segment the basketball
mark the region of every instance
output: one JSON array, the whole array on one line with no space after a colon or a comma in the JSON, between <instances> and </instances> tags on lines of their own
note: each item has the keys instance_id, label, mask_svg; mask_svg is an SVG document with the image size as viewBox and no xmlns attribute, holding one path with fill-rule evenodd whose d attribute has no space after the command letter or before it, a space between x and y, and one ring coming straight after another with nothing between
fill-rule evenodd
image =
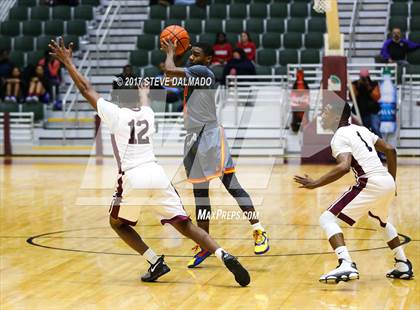
<instances>
[{"instance_id":1,"label":"basketball","mask_svg":"<svg viewBox=\"0 0 420 310\"><path fill-rule=\"evenodd\" d=\"M182 27L178 25L170 25L163 30L160 35L160 42L165 39L165 40L169 40L173 42L177 41L176 55L182 55L188 48L190 44L190 37L187 31Z\"/></svg>"}]
</instances>

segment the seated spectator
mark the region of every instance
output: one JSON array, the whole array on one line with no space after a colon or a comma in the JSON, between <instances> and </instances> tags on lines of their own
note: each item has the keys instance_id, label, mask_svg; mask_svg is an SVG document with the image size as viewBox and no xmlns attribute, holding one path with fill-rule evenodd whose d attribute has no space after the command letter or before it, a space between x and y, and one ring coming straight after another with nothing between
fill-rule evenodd
<instances>
[{"instance_id":1,"label":"seated spectator","mask_svg":"<svg viewBox=\"0 0 420 310\"><path fill-rule=\"evenodd\" d=\"M58 100L59 94L59 84L60 86L62 80L61 77L61 64L60 62L49 55L49 51L46 51L44 57L39 60L38 65L44 66L44 70L49 80L50 85L54 88L54 100Z\"/></svg>"},{"instance_id":2,"label":"seated spectator","mask_svg":"<svg viewBox=\"0 0 420 310\"><path fill-rule=\"evenodd\" d=\"M13 65L9 58L9 51L5 50L0 50L0 87L1 89L5 82L5 80L10 74L10 73L14 66Z\"/></svg>"},{"instance_id":3,"label":"seated spectator","mask_svg":"<svg viewBox=\"0 0 420 310\"><path fill-rule=\"evenodd\" d=\"M134 83L134 79L138 77L137 76L134 72L133 67L128 64L123 67L123 72L117 75L116 75L113 81L112 87L114 90L117 89L122 89L126 88L126 85ZM119 100L118 96L119 92L111 92L111 97L113 101L118 102ZM133 78L133 81L127 81L127 79L131 79L129 78Z\"/></svg>"},{"instance_id":4,"label":"seated spectator","mask_svg":"<svg viewBox=\"0 0 420 310\"><path fill-rule=\"evenodd\" d=\"M14 67L11 71L11 72L8 78L6 78L5 83L5 96L4 100L8 102L14 102L12 103L20 102L22 95L22 87L21 72L19 68L18 67Z\"/></svg>"},{"instance_id":5,"label":"seated spectator","mask_svg":"<svg viewBox=\"0 0 420 310\"><path fill-rule=\"evenodd\" d=\"M221 84L225 84L226 80L226 76L231 75L255 75L256 71L255 67L251 61L248 58L244 50L239 48L235 48L232 55L232 59L225 65L221 82Z\"/></svg>"},{"instance_id":6,"label":"seated spectator","mask_svg":"<svg viewBox=\"0 0 420 310\"><path fill-rule=\"evenodd\" d=\"M356 81L352 82L352 86L354 94L356 98L357 106L361 116L363 125L368 128L379 137L382 137L380 130L380 114L379 116L380 106L379 101L381 97L380 90L378 82L370 80L369 70L365 69L361 69L359 74L360 78Z\"/></svg>"},{"instance_id":7,"label":"seated spectator","mask_svg":"<svg viewBox=\"0 0 420 310\"><path fill-rule=\"evenodd\" d=\"M223 65L229 61L232 57L232 48L231 43L227 42L226 35L225 33L217 33L216 37L216 41L214 45L213 44L214 55L212 59L212 64L215 65Z\"/></svg>"},{"instance_id":8,"label":"seated spectator","mask_svg":"<svg viewBox=\"0 0 420 310\"><path fill-rule=\"evenodd\" d=\"M256 50L256 46L254 42L252 40L248 32L242 32L240 36L240 40L237 44L236 47L244 50L246 54L248 59L252 61L255 61Z\"/></svg>"},{"instance_id":9,"label":"seated spectator","mask_svg":"<svg viewBox=\"0 0 420 310\"><path fill-rule=\"evenodd\" d=\"M48 103L50 98L50 94L51 88L48 78L45 74L43 66L37 65L33 74L29 81L29 85L26 100L26 102L37 102L39 101L44 103Z\"/></svg>"},{"instance_id":10,"label":"seated spectator","mask_svg":"<svg viewBox=\"0 0 420 310\"><path fill-rule=\"evenodd\" d=\"M400 65L407 65L408 63L406 59L409 52L414 50L420 48L420 43L415 43L404 38L402 36L401 30L398 28L392 28L391 38L385 41L381 50L381 56L383 61L387 63L396 63Z\"/></svg>"},{"instance_id":11,"label":"seated spectator","mask_svg":"<svg viewBox=\"0 0 420 310\"><path fill-rule=\"evenodd\" d=\"M123 69L122 73L119 74L115 76L115 78L113 82L113 89L116 89L123 88L124 84L125 83L127 78L134 78L138 76L134 73L133 68L131 65L128 64L124 66Z\"/></svg>"}]
</instances>

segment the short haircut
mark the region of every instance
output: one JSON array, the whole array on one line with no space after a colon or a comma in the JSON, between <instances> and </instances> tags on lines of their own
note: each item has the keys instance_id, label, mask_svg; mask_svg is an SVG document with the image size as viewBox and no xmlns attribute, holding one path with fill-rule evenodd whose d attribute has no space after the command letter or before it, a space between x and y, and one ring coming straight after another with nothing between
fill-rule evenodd
<instances>
[{"instance_id":1,"label":"short haircut","mask_svg":"<svg viewBox=\"0 0 420 310\"><path fill-rule=\"evenodd\" d=\"M198 47L202 49L205 55L205 56L209 56L213 57L214 55L214 51L211 45L207 43L203 42L198 42L194 44L194 47Z\"/></svg>"}]
</instances>

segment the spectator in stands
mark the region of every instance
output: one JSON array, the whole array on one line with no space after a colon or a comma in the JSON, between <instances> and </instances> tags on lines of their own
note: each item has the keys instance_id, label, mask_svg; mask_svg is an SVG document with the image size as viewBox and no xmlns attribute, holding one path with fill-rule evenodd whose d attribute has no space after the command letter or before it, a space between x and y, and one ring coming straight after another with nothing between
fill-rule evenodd
<instances>
[{"instance_id":1,"label":"spectator in stands","mask_svg":"<svg viewBox=\"0 0 420 310\"><path fill-rule=\"evenodd\" d=\"M20 102L22 95L22 87L21 72L19 68L18 67L14 67L11 71L11 72L8 78L6 78L5 83L5 98L4 98L6 102L14 102L12 103Z\"/></svg>"},{"instance_id":2,"label":"spectator in stands","mask_svg":"<svg viewBox=\"0 0 420 310\"><path fill-rule=\"evenodd\" d=\"M246 54L248 59L252 61L255 61L256 50L256 46L254 42L252 40L249 33L247 32L242 32L240 36L240 41L238 42L236 47L244 50Z\"/></svg>"},{"instance_id":3,"label":"spectator in stands","mask_svg":"<svg viewBox=\"0 0 420 310\"><path fill-rule=\"evenodd\" d=\"M409 52L414 50L420 48L420 43L416 43L408 40L408 39L403 38L400 28L392 28L391 38L385 41L381 50L381 56L383 61L387 63L396 63L399 65L407 65L408 63L406 59Z\"/></svg>"},{"instance_id":4,"label":"spectator in stands","mask_svg":"<svg viewBox=\"0 0 420 310\"><path fill-rule=\"evenodd\" d=\"M232 59L225 65L222 77L221 84L225 84L226 80L226 76L231 75L255 75L256 71L255 67L252 62L248 59L247 55L243 49L239 48L234 48L232 55Z\"/></svg>"},{"instance_id":5,"label":"spectator in stands","mask_svg":"<svg viewBox=\"0 0 420 310\"><path fill-rule=\"evenodd\" d=\"M2 87L4 84L6 79L10 74L10 73L14 66L12 62L10 61L9 56L9 51L5 50L0 50L0 88L4 88Z\"/></svg>"},{"instance_id":6,"label":"spectator in stands","mask_svg":"<svg viewBox=\"0 0 420 310\"><path fill-rule=\"evenodd\" d=\"M301 127L308 124L308 116L310 104L310 99L309 88L308 84L305 79L303 69L298 69L296 73L296 80L293 86L293 89L290 96L290 101L292 113L292 117L291 126L293 132L298 132Z\"/></svg>"},{"instance_id":7,"label":"spectator in stands","mask_svg":"<svg viewBox=\"0 0 420 310\"><path fill-rule=\"evenodd\" d=\"M216 40L214 46L213 44L214 55L212 59L212 64L215 65L224 65L229 61L231 60L232 56L232 48L231 44L227 41L226 34L221 32L220 32L216 34Z\"/></svg>"},{"instance_id":8,"label":"spectator in stands","mask_svg":"<svg viewBox=\"0 0 420 310\"><path fill-rule=\"evenodd\" d=\"M51 87L48 78L45 73L43 66L37 65L33 74L29 81L29 85L26 100L26 102L37 102L39 101L44 103L48 103L50 98L51 91Z\"/></svg>"},{"instance_id":9,"label":"spectator in stands","mask_svg":"<svg viewBox=\"0 0 420 310\"><path fill-rule=\"evenodd\" d=\"M58 100L59 94L59 86L61 83L61 64L60 62L49 55L49 51L46 51L43 58L42 57L38 63L38 65L39 65L43 66L44 70L45 73L49 80L49 82L52 88L54 88L54 92L55 100Z\"/></svg>"},{"instance_id":10,"label":"spectator in stands","mask_svg":"<svg viewBox=\"0 0 420 310\"><path fill-rule=\"evenodd\" d=\"M173 103L180 102L181 99L182 101L183 95L183 89L181 88L174 87L170 87L162 85L161 88L166 90L166 102L169 103ZM159 64L159 68L161 72L156 77L160 79L163 79L165 70L165 64L166 63L162 62ZM182 112L183 107L181 103L177 108L177 112Z\"/></svg>"},{"instance_id":11,"label":"spectator in stands","mask_svg":"<svg viewBox=\"0 0 420 310\"><path fill-rule=\"evenodd\" d=\"M134 73L133 68L131 65L128 64L124 66L123 69L122 73L116 75L113 81L113 89L119 89L124 88L123 86L128 78L135 78L138 76Z\"/></svg>"},{"instance_id":12,"label":"spectator in stands","mask_svg":"<svg viewBox=\"0 0 420 310\"><path fill-rule=\"evenodd\" d=\"M361 69L359 74L360 78L356 81L352 82L352 86L354 94L356 98L357 106L361 115L362 121L364 126L368 128L379 137L382 137L380 130L380 123L381 123L379 114L380 108L379 100L381 96L378 82L371 80L368 69Z\"/></svg>"},{"instance_id":13,"label":"spectator in stands","mask_svg":"<svg viewBox=\"0 0 420 310\"><path fill-rule=\"evenodd\" d=\"M134 73L133 67L128 64L123 67L123 72L115 76L112 87L114 90L119 89L124 89L127 84L127 79L133 78L133 82L136 77L138 76ZM119 102L118 93L119 92L112 92L111 95L112 100L116 102Z\"/></svg>"}]
</instances>

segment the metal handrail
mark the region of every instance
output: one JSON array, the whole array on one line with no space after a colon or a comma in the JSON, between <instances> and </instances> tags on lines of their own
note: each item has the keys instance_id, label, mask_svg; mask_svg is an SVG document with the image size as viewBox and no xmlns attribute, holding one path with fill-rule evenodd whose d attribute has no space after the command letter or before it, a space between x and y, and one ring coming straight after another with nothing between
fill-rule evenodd
<instances>
[{"instance_id":1,"label":"metal handrail","mask_svg":"<svg viewBox=\"0 0 420 310\"><path fill-rule=\"evenodd\" d=\"M17 0L3 0L1 1L0 10L0 22L5 21L8 16L8 14L10 10L15 4Z\"/></svg>"},{"instance_id":2,"label":"metal handrail","mask_svg":"<svg viewBox=\"0 0 420 310\"><path fill-rule=\"evenodd\" d=\"M114 21L115 17L118 13L120 9L121 5L121 1L112 0L108 6L106 10L96 31L96 57L97 67L99 64L99 58L98 54L99 50L104 44L105 40ZM72 92L75 86L75 84L72 80L62 100L63 122L62 134L64 144L66 140L66 134L67 122L68 116L77 100L78 96L77 92L70 103L67 109L66 108L68 98ZM78 67L78 70L83 73L84 76L87 77L92 67L91 62L91 51L89 48L85 53ZM117 2L114 12L110 20L107 25L105 31L99 39L99 34L106 21L115 2ZM84 66L87 61L86 71L82 72ZM108 50L109 52L109 45Z\"/></svg>"},{"instance_id":3,"label":"metal handrail","mask_svg":"<svg viewBox=\"0 0 420 310\"><path fill-rule=\"evenodd\" d=\"M349 29L349 45L347 53L348 61L349 62L350 62L355 50L356 45L355 44L355 31L359 18L360 5L361 5L363 0L354 0L354 4L353 5L351 21Z\"/></svg>"}]
</instances>

